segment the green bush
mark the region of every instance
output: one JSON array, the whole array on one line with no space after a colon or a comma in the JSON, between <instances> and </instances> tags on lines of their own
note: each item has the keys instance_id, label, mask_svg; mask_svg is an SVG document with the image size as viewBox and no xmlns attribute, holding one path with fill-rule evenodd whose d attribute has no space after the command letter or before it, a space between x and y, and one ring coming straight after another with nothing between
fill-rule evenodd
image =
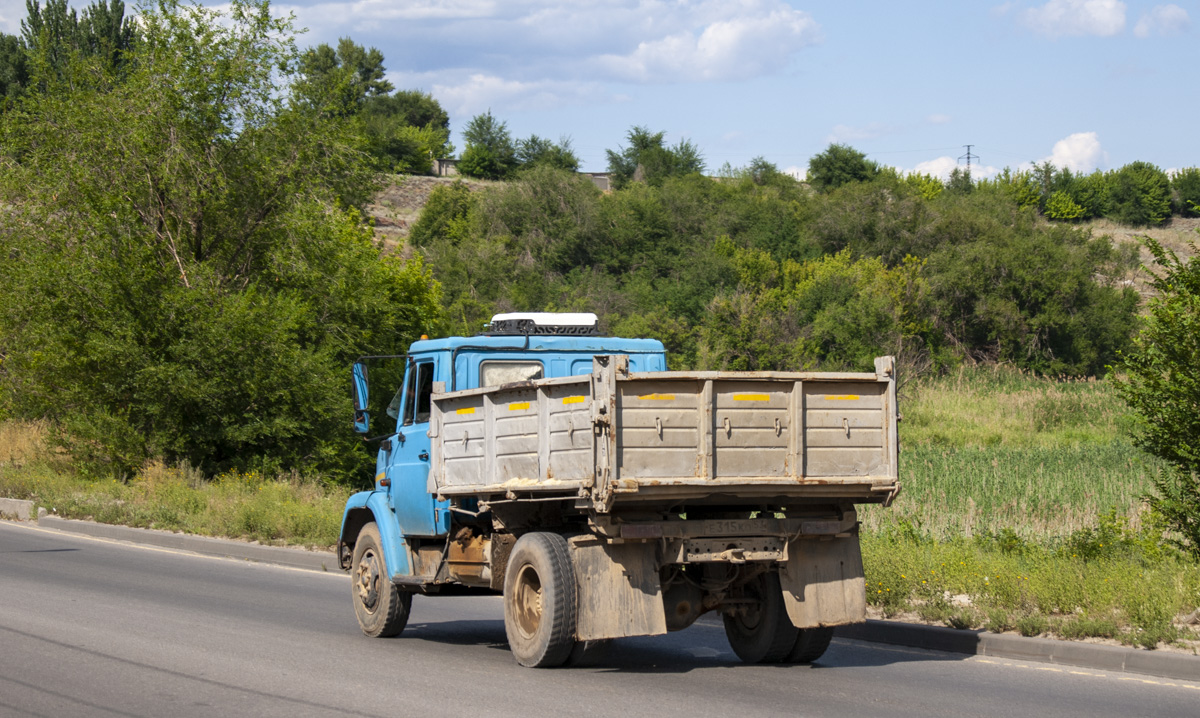
<instances>
[{"instance_id":1,"label":"green bush","mask_svg":"<svg viewBox=\"0 0 1200 718\"><path fill-rule=\"evenodd\" d=\"M1153 281L1159 296L1151 301L1149 315L1123 362L1125 378L1120 385L1121 396L1137 416L1136 442L1150 453L1166 461L1169 465L1154 479L1156 493L1150 497L1150 503L1177 533L1179 542L1200 558L1200 412L1196 411L1200 403L1200 260L1196 256L1184 261L1152 239L1146 238L1144 242L1154 257L1160 274Z\"/></svg>"},{"instance_id":2,"label":"green bush","mask_svg":"<svg viewBox=\"0 0 1200 718\"><path fill-rule=\"evenodd\" d=\"M1171 179L1175 212L1181 216L1190 217L1200 216L1200 168L1190 167L1177 171Z\"/></svg>"},{"instance_id":3,"label":"green bush","mask_svg":"<svg viewBox=\"0 0 1200 718\"><path fill-rule=\"evenodd\" d=\"M1162 170L1150 163L1138 161L1124 166L1110 175L1109 184L1109 217L1120 223L1136 227L1159 225L1167 221L1171 215L1171 195L1169 178Z\"/></svg>"},{"instance_id":4,"label":"green bush","mask_svg":"<svg viewBox=\"0 0 1200 718\"><path fill-rule=\"evenodd\" d=\"M823 151L812 157L808 164L807 182L818 191L826 192L854 182L866 182L879 175L880 169L877 164L867 159L864 154L847 145L832 143Z\"/></svg>"},{"instance_id":5,"label":"green bush","mask_svg":"<svg viewBox=\"0 0 1200 718\"><path fill-rule=\"evenodd\" d=\"M951 344L963 347L976 358L1007 362L1049 375L1101 375L1116 358L1117 352L1126 346L1134 327L1138 297L1134 289L1113 287L1128 261L1106 238L1092 239L1084 232L1060 226L1047 228L1021 224L997 230L973 241L945 246L930 256L927 273L937 324ZM1109 282L1097 283L1096 276L1110 276Z\"/></svg>"}]
</instances>

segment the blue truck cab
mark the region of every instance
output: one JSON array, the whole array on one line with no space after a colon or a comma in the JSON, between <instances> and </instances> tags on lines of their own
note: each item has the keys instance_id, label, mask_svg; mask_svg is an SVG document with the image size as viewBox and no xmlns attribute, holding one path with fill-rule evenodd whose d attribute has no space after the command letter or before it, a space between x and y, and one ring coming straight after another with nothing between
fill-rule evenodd
<instances>
[{"instance_id":1,"label":"blue truck cab","mask_svg":"<svg viewBox=\"0 0 1200 718\"><path fill-rule=\"evenodd\" d=\"M665 349L659 340L600 337L595 314L522 313L497 315L480 336L425 339L414 342L408 352L402 386L368 386L368 362L360 361L354 366L355 430L362 434L380 433L373 489L352 494L345 509L337 547L341 568L350 570L357 536L371 522L379 535L378 571L388 580L424 593L448 588L445 573L419 563L414 557L446 554L444 547L455 525L449 502L440 501L427 489L431 446L428 434L432 395L436 386L445 392L548 378L589 375L595 355L627 354L633 372L666 371ZM385 427L371 426L365 409L370 392L394 392L387 414L391 422Z\"/></svg>"}]
</instances>

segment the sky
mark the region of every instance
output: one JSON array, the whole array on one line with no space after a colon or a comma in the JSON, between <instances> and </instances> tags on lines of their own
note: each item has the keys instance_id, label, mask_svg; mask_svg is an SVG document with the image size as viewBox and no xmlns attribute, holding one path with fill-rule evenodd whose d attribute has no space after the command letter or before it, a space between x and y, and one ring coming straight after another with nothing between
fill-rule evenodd
<instances>
[{"instance_id":1,"label":"sky","mask_svg":"<svg viewBox=\"0 0 1200 718\"><path fill-rule=\"evenodd\" d=\"M833 142L849 144L881 164L943 176L963 164L970 144L973 174L979 177L1045 160L1079 171L1114 169L1139 159L1169 170L1200 165L1200 2L1085 0L878 2L846 0L369 0L280 0L273 7L294 13L302 44L335 43L342 36L383 52L388 79L398 88L429 91L450 114L455 145L462 151L461 130L474 114L491 111L515 137L569 138L586 172L607 170L606 149L620 149L635 124L665 133L669 145L686 138L701 149L710 174L726 164L740 168L759 155L787 172L803 173L810 158ZM0 0L0 30L14 34L25 14L24 0Z\"/></svg>"}]
</instances>

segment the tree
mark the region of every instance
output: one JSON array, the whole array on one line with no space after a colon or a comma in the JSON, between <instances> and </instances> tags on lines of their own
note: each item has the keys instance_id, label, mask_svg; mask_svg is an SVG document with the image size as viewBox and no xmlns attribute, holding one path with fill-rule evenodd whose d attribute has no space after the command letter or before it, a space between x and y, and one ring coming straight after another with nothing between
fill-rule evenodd
<instances>
[{"instance_id":1,"label":"tree","mask_svg":"<svg viewBox=\"0 0 1200 718\"><path fill-rule=\"evenodd\" d=\"M1177 171L1172 178L1171 183L1175 201L1175 210L1179 215L1189 217L1200 216L1200 168L1190 167Z\"/></svg>"},{"instance_id":2,"label":"tree","mask_svg":"<svg viewBox=\"0 0 1200 718\"><path fill-rule=\"evenodd\" d=\"M384 78L385 72L382 53L376 48L367 49L347 37L339 39L337 50L323 43L305 52L300 58L300 70L305 80L304 86L313 101L320 103L330 103L342 113L353 114L359 111L370 99L385 96L394 89L391 83Z\"/></svg>"},{"instance_id":3,"label":"tree","mask_svg":"<svg viewBox=\"0 0 1200 718\"><path fill-rule=\"evenodd\" d=\"M1110 193L1109 217L1121 223L1136 227L1162 224L1171 217L1171 198L1169 177L1155 165L1137 160L1112 174L1109 185Z\"/></svg>"},{"instance_id":4,"label":"tree","mask_svg":"<svg viewBox=\"0 0 1200 718\"><path fill-rule=\"evenodd\" d=\"M515 158L523 168L531 168L537 166L546 166L574 172L579 170L579 160L572 148L570 138L564 137L557 143L534 134L528 138L517 141L516 146Z\"/></svg>"},{"instance_id":5,"label":"tree","mask_svg":"<svg viewBox=\"0 0 1200 718\"><path fill-rule=\"evenodd\" d=\"M962 195L969 194L974 190L975 186L969 171L956 167L951 173L945 186L946 191L952 194L957 194Z\"/></svg>"},{"instance_id":6,"label":"tree","mask_svg":"<svg viewBox=\"0 0 1200 718\"><path fill-rule=\"evenodd\" d=\"M0 33L0 96L10 100L19 96L24 90L28 84L29 76L27 50L22 39L18 36L9 35Z\"/></svg>"},{"instance_id":7,"label":"tree","mask_svg":"<svg viewBox=\"0 0 1200 718\"><path fill-rule=\"evenodd\" d=\"M1081 219L1085 213L1084 208L1074 202L1070 195L1062 190L1054 191L1046 203L1045 216L1049 219L1063 221L1075 221Z\"/></svg>"},{"instance_id":8,"label":"tree","mask_svg":"<svg viewBox=\"0 0 1200 718\"><path fill-rule=\"evenodd\" d=\"M186 460L210 473L235 468L298 469L346 479L365 467L366 454L344 425L349 412L345 368L354 357L367 353L399 353L410 339L439 328L438 289L421 262L381 256L356 208L370 195L372 174L355 121L316 107L300 95L299 61L290 20L273 18L266 0L234 0L226 12L166 0L139 15L142 40L134 47L126 76L119 79L98 59L71 54L63 81L49 81L52 67L36 66L34 80L47 80L47 93L28 93L3 118L0 231L6 238L0 265L0 404L14 416L47 418L71 437L72 456L120 476L149 459ZM102 82L73 82L75 73Z\"/></svg>"},{"instance_id":9,"label":"tree","mask_svg":"<svg viewBox=\"0 0 1200 718\"><path fill-rule=\"evenodd\" d=\"M449 116L436 99L430 94L415 90L398 90L392 95L380 94L371 96L367 100L365 109L368 115L385 117L396 120L406 126L421 128L430 127L443 130L449 130Z\"/></svg>"},{"instance_id":10,"label":"tree","mask_svg":"<svg viewBox=\"0 0 1200 718\"><path fill-rule=\"evenodd\" d=\"M98 0L78 14L67 6L67 0L48 0L44 9L38 0L26 0L27 16L21 23L21 36L0 35L0 96L15 98L28 87L32 63L43 65L42 75L56 80L63 78L69 57L78 56L97 60L110 71L123 67L130 51L138 40L136 24L124 15L124 4L119 0Z\"/></svg>"},{"instance_id":11,"label":"tree","mask_svg":"<svg viewBox=\"0 0 1200 718\"><path fill-rule=\"evenodd\" d=\"M1129 351L1122 356L1125 379L1118 383L1119 391L1137 418L1136 443L1148 452L1164 460L1169 466L1154 480L1156 495L1150 497L1151 506L1165 517L1169 525L1180 534L1182 544L1200 558L1200 260L1195 243L1189 244L1193 256L1185 261L1150 238L1143 238L1160 271L1153 283L1159 295L1149 303L1149 314Z\"/></svg>"},{"instance_id":12,"label":"tree","mask_svg":"<svg viewBox=\"0 0 1200 718\"><path fill-rule=\"evenodd\" d=\"M808 183L819 191L827 192L852 182L868 181L876 177L880 170L876 163L867 159L864 154L847 145L832 143L825 150L810 159L807 177Z\"/></svg>"},{"instance_id":13,"label":"tree","mask_svg":"<svg viewBox=\"0 0 1200 718\"><path fill-rule=\"evenodd\" d=\"M626 135L629 147L622 147L617 150L606 150L609 171L615 188L620 189L635 181L643 181L653 186L659 186L668 178L703 172L704 162L701 152L690 140L683 139L673 147L665 146L665 132L652 132L644 126L633 126Z\"/></svg>"},{"instance_id":14,"label":"tree","mask_svg":"<svg viewBox=\"0 0 1200 718\"><path fill-rule=\"evenodd\" d=\"M517 165L516 150L505 122L497 120L490 111L472 117L463 132L466 148L459 164L459 170L466 176L488 179L502 179L508 176Z\"/></svg>"}]
</instances>

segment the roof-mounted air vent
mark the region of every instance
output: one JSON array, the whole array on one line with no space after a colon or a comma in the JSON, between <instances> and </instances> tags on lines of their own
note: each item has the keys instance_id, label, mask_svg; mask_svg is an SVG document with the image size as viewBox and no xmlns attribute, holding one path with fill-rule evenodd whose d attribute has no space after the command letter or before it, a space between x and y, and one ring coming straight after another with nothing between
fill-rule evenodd
<instances>
[{"instance_id":1,"label":"roof-mounted air vent","mask_svg":"<svg viewBox=\"0 0 1200 718\"><path fill-rule=\"evenodd\" d=\"M508 313L494 315L483 333L488 336L507 335L548 335L571 336L599 336L598 317L592 313L571 313L525 312L523 313Z\"/></svg>"}]
</instances>

